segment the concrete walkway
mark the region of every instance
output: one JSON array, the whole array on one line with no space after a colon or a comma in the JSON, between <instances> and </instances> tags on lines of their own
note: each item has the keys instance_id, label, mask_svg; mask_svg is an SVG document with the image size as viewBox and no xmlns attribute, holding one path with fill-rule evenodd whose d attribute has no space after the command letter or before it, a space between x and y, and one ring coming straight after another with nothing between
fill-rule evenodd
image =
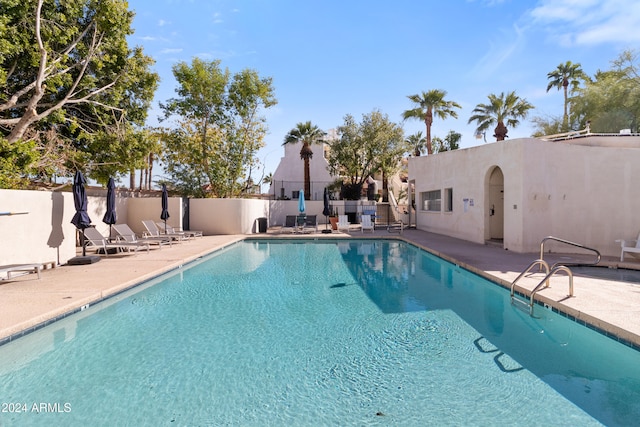
<instances>
[{"instance_id":1,"label":"concrete walkway","mask_svg":"<svg viewBox=\"0 0 640 427\"><path fill-rule=\"evenodd\" d=\"M20 336L41 325L147 280L245 238L397 238L405 240L487 278L507 287L539 254L517 254L489 245L481 245L441 235L415 230L405 230L402 234L392 233L382 230L364 234L354 229L350 233L316 234L300 234L282 233L276 227L265 234L222 236L206 236L159 249L131 254L103 256L100 262L86 265L65 265L43 271L41 280L31 274L0 281L0 344ZM613 276L607 279L588 277L576 272L574 276L574 297L568 297L568 278L562 274L554 277L549 288L544 289L537 294L542 302L567 314L640 347L640 283L620 280ZM549 263L593 259L591 255L549 253L544 256ZM520 290L527 294L543 277L539 272L518 282ZM640 269L639 261L622 264L611 257L600 262L615 267Z\"/></svg>"}]
</instances>

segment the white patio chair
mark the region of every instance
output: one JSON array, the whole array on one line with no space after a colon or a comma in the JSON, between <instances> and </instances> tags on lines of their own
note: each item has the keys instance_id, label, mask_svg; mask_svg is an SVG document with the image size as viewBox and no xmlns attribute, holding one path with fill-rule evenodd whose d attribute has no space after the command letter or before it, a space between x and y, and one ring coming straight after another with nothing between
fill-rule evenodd
<instances>
[{"instance_id":1,"label":"white patio chair","mask_svg":"<svg viewBox=\"0 0 640 427\"><path fill-rule=\"evenodd\" d=\"M136 252L141 249L145 249L149 253L149 243L145 242L128 242L122 241L114 243L110 242L96 229L92 227L84 229L85 244L95 247L97 253L101 248L105 255L109 255L108 249L115 249L118 251L125 251L130 252L132 248Z\"/></svg>"},{"instance_id":2,"label":"white patio chair","mask_svg":"<svg viewBox=\"0 0 640 427\"><path fill-rule=\"evenodd\" d=\"M339 215L338 217L337 230L340 231L344 231L348 232L350 228L350 223L348 220L348 216L346 215Z\"/></svg>"},{"instance_id":3,"label":"white patio chair","mask_svg":"<svg viewBox=\"0 0 640 427\"><path fill-rule=\"evenodd\" d=\"M372 232L373 234L374 228L374 224L371 219L371 217L372 216L363 214L361 218L361 227L362 233L364 233L366 229L367 230Z\"/></svg>"},{"instance_id":4,"label":"white patio chair","mask_svg":"<svg viewBox=\"0 0 640 427\"><path fill-rule=\"evenodd\" d=\"M640 232L636 240L629 240L619 239L615 241L621 244L621 250L620 261L623 262L624 260L625 253L640 254ZM626 245L629 243L631 245Z\"/></svg>"},{"instance_id":5,"label":"white patio chair","mask_svg":"<svg viewBox=\"0 0 640 427\"><path fill-rule=\"evenodd\" d=\"M189 237L184 233L181 232L177 233L171 233L167 230L166 234L164 231L164 222L162 228L153 221L151 220L142 220L142 222L147 231L144 235L144 237L165 237L170 238L177 241L188 240Z\"/></svg>"},{"instance_id":6,"label":"white patio chair","mask_svg":"<svg viewBox=\"0 0 640 427\"><path fill-rule=\"evenodd\" d=\"M140 242L146 242L150 244L157 244L160 249L164 244L172 245L172 239L168 237L138 237L134 231L126 224L117 224L112 226L117 235L117 241L123 242L122 241L131 243Z\"/></svg>"}]
</instances>

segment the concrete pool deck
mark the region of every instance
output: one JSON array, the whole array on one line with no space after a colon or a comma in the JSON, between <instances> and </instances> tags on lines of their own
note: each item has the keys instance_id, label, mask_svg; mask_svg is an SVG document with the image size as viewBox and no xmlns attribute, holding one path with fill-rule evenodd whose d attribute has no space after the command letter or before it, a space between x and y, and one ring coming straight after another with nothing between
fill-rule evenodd
<instances>
[{"instance_id":1,"label":"concrete pool deck","mask_svg":"<svg viewBox=\"0 0 640 427\"><path fill-rule=\"evenodd\" d=\"M160 249L151 249L149 253L142 251L135 254L103 256L99 263L83 265L65 265L43 270L41 280L34 274L16 276L9 280L0 280L0 345L69 313L181 266L213 251L244 239L267 238L400 238L421 247L471 271L507 287L531 262L540 257L539 253L518 254L495 246L478 244L424 231L408 229L401 234L388 232L384 229L364 234L354 229L350 233L316 234L304 234L280 233L279 228L272 228L266 234L206 236ZM550 287L536 294L541 301L567 315L640 348L640 283L620 279L611 274L606 278L595 278L576 272L574 276L574 297L568 297L569 281L564 273L553 277ZM544 255L549 264L556 262L586 261L594 257L589 255L548 253ZM635 260L624 263L613 257L603 257L601 263L613 267L640 270L640 261ZM518 283L518 288L528 294L544 276L536 272ZM538 306L535 310L545 310ZM612 274L618 270L609 270Z\"/></svg>"}]
</instances>

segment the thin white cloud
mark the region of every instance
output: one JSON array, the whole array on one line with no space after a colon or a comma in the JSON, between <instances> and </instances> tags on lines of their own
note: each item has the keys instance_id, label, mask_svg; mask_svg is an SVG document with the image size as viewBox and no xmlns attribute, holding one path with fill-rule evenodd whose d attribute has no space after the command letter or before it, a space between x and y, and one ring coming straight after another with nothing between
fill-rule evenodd
<instances>
[{"instance_id":1,"label":"thin white cloud","mask_svg":"<svg viewBox=\"0 0 640 427\"><path fill-rule=\"evenodd\" d=\"M166 21L162 19L159 19L157 25L160 27L162 27L168 24L168 21Z\"/></svg>"},{"instance_id":2,"label":"thin white cloud","mask_svg":"<svg viewBox=\"0 0 640 427\"><path fill-rule=\"evenodd\" d=\"M517 52L524 42L524 30L516 25L512 25L511 31L506 30L498 37L492 41L488 51L472 68L470 75L473 75L482 79L492 75L506 63L514 53Z\"/></svg>"},{"instance_id":3,"label":"thin white cloud","mask_svg":"<svg viewBox=\"0 0 640 427\"><path fill-rule=\"evenodd\" d=\"M221 17L221 13L217 12L213 14L213 23L215 24L219 24L224 22L222 18Z\"/></svg>"},{"instance_id":4,"label":"thin white cloud","mask_svg":"<svg viewBox=\"0 0 640 427\"><path fill-rule=\"evenodd\" d=\"M181 48L165 48L167 49L162 49L160 52L160 54L171 54L180 53L185 49Z\"/></svg>"},{"instance_id":5,"label":"thin white cloud","mask_svg":"<svg viewBox=\"0 0 640 427\"><path fill-rule=\"evenodd\" d=\"M640 25L640 3L636 0L542 0L539 5L531 10L529 14L534 25L540 25L549 33L551 38L563 46L592 46L607 43L620 43L627 44L640 42L640 34L637 30Z\"/></svg>"}]
</instances>

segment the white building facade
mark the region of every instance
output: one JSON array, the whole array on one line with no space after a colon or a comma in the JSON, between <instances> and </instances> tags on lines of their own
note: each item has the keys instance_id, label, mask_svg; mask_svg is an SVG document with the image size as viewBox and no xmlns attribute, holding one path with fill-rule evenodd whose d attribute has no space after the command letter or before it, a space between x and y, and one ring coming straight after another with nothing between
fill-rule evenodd
<instances>
[{"instance_id":1,"label":"white building facade","mask_svg":"<svg viewBox=\"0 0 640 427\"><path fill-rule=\"evenodd\" d=\"M414 189L412 196L416 209L412 222L419 229L479 243L493 241L503 245L504 249L520 252L535 252L540 250L540 241L547 236L553 236L597 249L604 255L618 256L620 252L620 245L615 239L636 239L640 229L640 135L591 135L560 141L551 141L529 138L499 142L422 157L414 157L409 160L409 181ZM573 247L558 248L558 252L576 251Z\"/></svg>"},{"instance_id":2,"label":"white building facade","mask_svg":"<svg viewBox=\"0 0 640 427\"><path fill-rule=\"evenodd\" d=\"M304 188L304 162L300 156L300 151L302 147L302 143L284 144L284 157L282 157L278 166L273 174L269 194L276 199L297 199L299 191ZM325 156L327 148L326 144L314 144L310 147L313 152L313 156L309 161L309 165L311 188L310 200L322 200L323 196L324 188L334 182L336 178L331 175L328 170L328 163Z\"/></svg>"}]
</instances>

